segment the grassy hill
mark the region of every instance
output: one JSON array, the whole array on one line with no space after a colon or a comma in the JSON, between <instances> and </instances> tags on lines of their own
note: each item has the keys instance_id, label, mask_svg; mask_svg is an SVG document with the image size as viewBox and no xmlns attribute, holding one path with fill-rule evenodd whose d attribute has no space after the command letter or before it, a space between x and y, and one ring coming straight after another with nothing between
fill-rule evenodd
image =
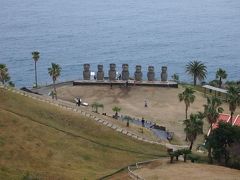
<instances>
[{"instance_id":1,"label":"grassy hill","mask_svg":"<svg viewBox=\"0 0 240 180\"><path fill-rule=\"evenodd\" d=\"M165 149L158 145L153 145L136 141L105 127L98 124L94 121L78 114L60 109L54 106L43 103L0 89L0 179L21 179L29 173L32 177L55 179L95 179L111 173L127 165L135 162L153 158L160 156L165 155Z\"/></svg>"}]
</instances>

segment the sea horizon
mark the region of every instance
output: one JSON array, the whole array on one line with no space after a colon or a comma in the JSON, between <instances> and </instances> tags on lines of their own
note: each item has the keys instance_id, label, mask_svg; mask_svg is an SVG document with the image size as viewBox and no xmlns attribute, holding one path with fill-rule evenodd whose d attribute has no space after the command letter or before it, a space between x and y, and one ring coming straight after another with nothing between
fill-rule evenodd
<instances>
[{"instance_id":1,"label":"sea horizon","mask_svg":"<svg viewBox=\"0 0 240 180\"><path fill-rule=\"evenodd\" d=\"M118 73L122 70L121 66L125 63L129 64L130 77L133 76L137 64L142 65L143 76L145 80L149 64L155 67L156 78L160 79L161 66L168 66L168 79L175 73L179 75L180 81L191 82L192 78L185 73L185 66L188 62L196 59L203 62L207 67L208 73L206 81L215 80L215 74L218 68L225 69L228 75L227 80L240 80L239 72L240 68L240 30L240 2L231 0L222 0L214 1L206 0L200 1L184 0L180 2L173 0L130 1L124 0L118 2L111 0L100 2L95 0L87 1L78 0L68 1L64 0L60 3L56 0L46 1L26 0L19 2L15 0L8 1L0 0L1 4L0 19L0 62L7 65L13 82L19 87L25 86L30 87L34 85L34 63L31 52L37 49L40 53L40 58L37 64L38 79L39 85L51 84L51 79L48 74L47 69L53 61L62 67L62 74L58 81L64 81L82 79L83 64L88 62L91 66L91 71L97 72L97 64L103 64L105 73L107 76L110 63L116 63Z\"/></svg>"}]
</instances>

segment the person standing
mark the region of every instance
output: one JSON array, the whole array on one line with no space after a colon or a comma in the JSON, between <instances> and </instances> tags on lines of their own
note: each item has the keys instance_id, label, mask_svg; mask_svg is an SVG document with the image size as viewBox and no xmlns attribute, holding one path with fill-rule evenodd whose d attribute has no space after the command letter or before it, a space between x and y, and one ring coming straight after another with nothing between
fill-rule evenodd
<instances>
[{"instance_id":1,"label":"person standing","mask_svg":"<svg viewBox=\"0 0 240 180\"><path fill-rule=\"evenodd\" d=\"M54 92L53 89L50 93L50 95L52 98L53 100L54 98Z\"/></svg>"},{"instance_id":2,"label":"person standing","mask_svg":"<svg viewBox=\"0 0 240 180\"><path fill-rule=\"evenodd\" d=\"M78 100L77 105L80 106L81 104L81 99L79 97Z\"/></svg>"},{"instance_id":3,"label":"person standing","mask_svg":"<svg viewBox=\"0 0 240 180\"><path fill-rule=\"evenodd\" d=\"M129 84L128 79L126 82L126 88L128 88Z\"/></svg>"},{"instance_id":4,"label":"person standing","mask_svg":"<svg viewBox=\"0 0 240 180\"><path fill-rule=\"evenodd\" d=\"M144 107L148 107L147 100L145 100L144 103Z\"/></svg>"},{"instance_id":5,"label":"person standing","mask_svg":"<svg viewBox=\"0 0 240 180\"><path fill-rule=\"evenodd\" d=\"M145 121L143 117L141 121L142 123L142 127L145 127Z\"/></svg>"}]
</instances>

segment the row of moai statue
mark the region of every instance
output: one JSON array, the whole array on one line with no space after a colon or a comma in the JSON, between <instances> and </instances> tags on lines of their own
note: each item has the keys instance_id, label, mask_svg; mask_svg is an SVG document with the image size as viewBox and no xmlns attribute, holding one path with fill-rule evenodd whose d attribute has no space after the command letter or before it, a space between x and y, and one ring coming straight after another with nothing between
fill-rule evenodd
<instances>
[{"instance_id":1,"label":"row of moai statue","mask_svg":"<svg viewBox=\"0 0 240 180\"><path fill-rule=\"evenodd\" d=\"M122 66L122 70L121 79L124 80L129 80L129 68L128 64L123 64ZM109 78L109 80L116 80L116 64L110 64L110 68L108 72ZM134 75L135 80L138 81L142 81L142 76L143 76L142 72L142 68L141 65L136 65L136 69ZM90 64L84 64L83 79L86 80L90 80ZM155 77L154 66L149 66L147 75L148 81L154 81L155 79ZM97 80L104 80L104 76L103 65L98 65L98 69L96 77ZM167 81L168 77L167 71L167 67L166 66L162 66L161 79L161 81Z\"/></svg>"}]
</instances>

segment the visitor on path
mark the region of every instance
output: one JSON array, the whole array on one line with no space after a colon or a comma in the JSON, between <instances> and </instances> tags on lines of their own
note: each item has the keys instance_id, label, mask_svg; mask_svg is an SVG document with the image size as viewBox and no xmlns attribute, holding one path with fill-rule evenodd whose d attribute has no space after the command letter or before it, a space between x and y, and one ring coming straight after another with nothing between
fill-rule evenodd
<instances>
[{"instance_id":1,"label":"visitor on path","mask_svg":"<svg viewBox=\"0 0 240 180\"><path fill-rule=\"evenodd\" d=\"M126 88L128 88L129 84L128 79L126 82Z\"/></svg>"},{"instance_id":2,"label":"visitor on path","mask_svg":"<svg viewBox=\"0 0 240 180\"><path fill-rule=\"evenodd\" d=\"M145 100L144 103L144 107L148 107L147 100Z\"/></svg>"},{"instance_id":3,"label":"visitor on path","mask_svg":"<svg viewBox=\"0 0 240 180\"><path fill-rule=\"evenodd\" d=\"M119 80L121 80L121 74L119 74L118 79Z\"/></svg>"},{"instance_id":4,"label":"visitor on path","mask_svg":"<svg viewBox=\"0 0 240 180\"><path fill-rule=\"evenodd\" d=\"M53 100L54 98L54 92L53 89L50 93L50 95L52 98Z\"/></svg>"},{"instance_id":5,"label":"visitor on path","mask_svg":"<svg viewBox=\"0 0 240 180\"><path fill-rule=\"evenodd\" d=\"M111 81L110 83L110 89L111 87L111 90L113 85Z\"/></svg>"},{"instance_id":6,"label":"visitor on path","mask_svg":"<svg viewBox=\"0 0 240 180\"><path fill-rule=\"evenodd\" d=\"M76 98L78 99L77 104L79 107L81 104L81 99L80 98Z\"/></svg>"},{"instance_id":7,"label":"visitor on path","mask_svg":"<svg viewBox=\"0 0 240 180\"><path fill-rule=\"evenodd\" d=\"M142 127L145 127L145 121L143 117L141 121L142 123Z\"/></svg>"}]
</instances>

